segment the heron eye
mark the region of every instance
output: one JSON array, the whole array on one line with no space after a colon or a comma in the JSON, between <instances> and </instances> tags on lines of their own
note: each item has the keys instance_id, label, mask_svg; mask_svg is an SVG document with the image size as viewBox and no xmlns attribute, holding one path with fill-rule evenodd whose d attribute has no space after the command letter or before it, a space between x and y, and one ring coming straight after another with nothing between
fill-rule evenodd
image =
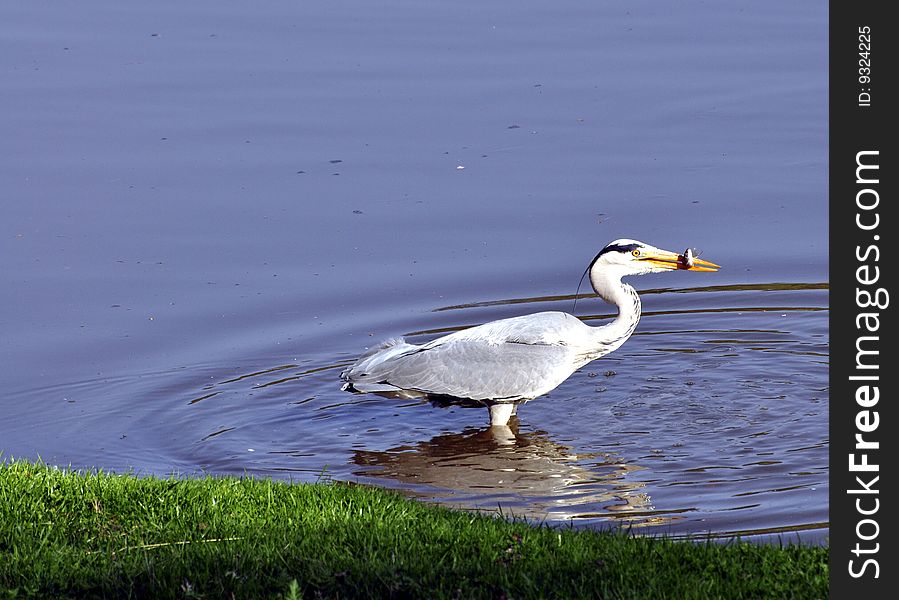
<instances>
[{"instance_id":1,"label":"heron eye","mask_svg":"<svg viewBox=\"0 0 899 600\"><path fill-rule=\"evenodd\" d=\"M636 249L632 251L632 255L635 257L639 257L641 254L640 250Z\"/></svg>"}]
</instances>

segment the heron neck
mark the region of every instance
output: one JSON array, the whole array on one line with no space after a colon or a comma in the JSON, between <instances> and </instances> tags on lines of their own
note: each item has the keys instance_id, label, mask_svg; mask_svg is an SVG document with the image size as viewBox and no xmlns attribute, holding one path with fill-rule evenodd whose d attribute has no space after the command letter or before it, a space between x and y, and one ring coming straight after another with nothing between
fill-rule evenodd
<instances>
[{"instance_id":1,"label":"heron neck","mask_svg":"<svg viewBox=\"0 0 899 600\"><path fill-rule=\"evenodd\" d=\"M591 273L591 282L596 292L602 299L618 308L618 314L612 322L594 329L594 336L597 349L603 354L613 351L623 344L631 336L639 321L641 313L641 301L635 289L618 278Z\"/></svg>"}]
</instances>

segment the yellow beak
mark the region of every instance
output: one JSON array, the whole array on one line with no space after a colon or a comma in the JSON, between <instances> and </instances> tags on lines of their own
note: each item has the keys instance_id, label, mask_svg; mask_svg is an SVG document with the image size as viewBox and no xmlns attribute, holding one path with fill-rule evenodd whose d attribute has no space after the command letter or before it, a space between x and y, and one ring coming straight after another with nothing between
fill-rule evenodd
<instances>
[{"instance_id":1,"label":"yellow beak","mask_svg":"<svg viewBox=\"0 0 899 600\"><path fill-rule=\"evenodd\" d=\"M662 250L650 252L645 252L639 259L649 262L655 266L666 269L673 270L685 270L709 272L714 272L720 269L719 265L697 258Z\"/></svg>"}]
</instances>

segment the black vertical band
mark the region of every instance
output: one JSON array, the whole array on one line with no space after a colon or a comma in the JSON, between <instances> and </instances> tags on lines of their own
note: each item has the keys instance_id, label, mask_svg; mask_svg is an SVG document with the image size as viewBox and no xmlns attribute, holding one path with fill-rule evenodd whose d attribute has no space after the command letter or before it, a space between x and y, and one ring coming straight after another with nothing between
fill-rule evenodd
<instances>
[{"instance_id":1,"label":"black vertical band","mask_svg":"<svg viewBox=\"0 0 899 600\"><path fill-rule=\"evenodd\" d=\"M899 532L895 527L899 500L899 413L897 399L895 347L899 342L895 316L899 295L890 298L897 268L895 248L899 230L894 211L897 156L893 148L896 133L888 128L899 108L892 84L899 67L894 57L899 24L887 17L887 2L859 2L839 0L830 3L830 151L829 156L830 200L830 377L830 560L831 594L832 598L893 598L899 588Z\"/></svg>"}]
</instances>

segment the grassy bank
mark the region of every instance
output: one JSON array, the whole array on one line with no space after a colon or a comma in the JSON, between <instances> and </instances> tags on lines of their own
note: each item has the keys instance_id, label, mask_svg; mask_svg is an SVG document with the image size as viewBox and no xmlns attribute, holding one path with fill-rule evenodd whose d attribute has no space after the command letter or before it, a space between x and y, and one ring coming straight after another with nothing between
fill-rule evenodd
<instances>
[{"instance_id":1,"label":"grassy bank","mask_svg":"<svg viewBox=\"0 0 899 600\"><path fill-rule=\"evenodd\" d=\"M26 462L0 464L0 597L196 597L217 598L296 597L559 598L819 598L827 596L827 549L809 547L687 543L563 529L539 528L417 503L388 492L347 485L290 485L262 480L227 478L168 480L104 474L76 474Z\"/></svg>"}]
</instances>

